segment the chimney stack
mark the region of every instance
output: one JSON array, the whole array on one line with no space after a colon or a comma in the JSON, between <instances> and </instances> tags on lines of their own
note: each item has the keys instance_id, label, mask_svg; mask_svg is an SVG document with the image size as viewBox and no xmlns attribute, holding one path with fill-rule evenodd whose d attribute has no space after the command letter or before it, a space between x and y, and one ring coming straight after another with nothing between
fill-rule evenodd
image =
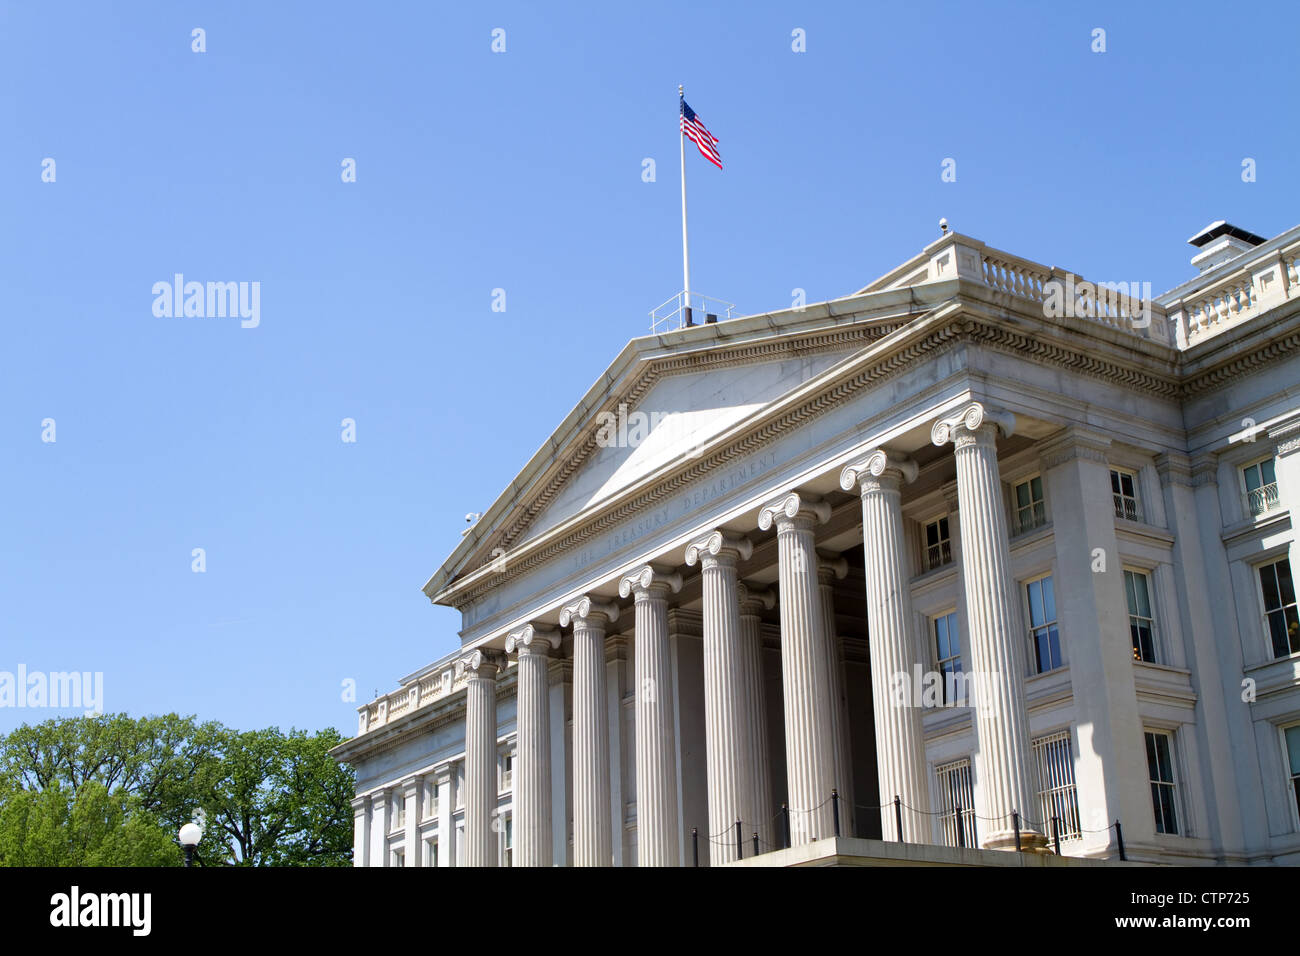
<instances>
[{"instance_id":1,"label":"chimney stack","mask_svg":"<svg viewBox=\"0 0 1300 956\"><path fill-rule=\"evenodd\" d=\"M1187 241L1199 250L1190 262L1203 274L1232 259L1264 243L1267 239L1220 220L1210 224Z\"/></svg>"}]
</instances>

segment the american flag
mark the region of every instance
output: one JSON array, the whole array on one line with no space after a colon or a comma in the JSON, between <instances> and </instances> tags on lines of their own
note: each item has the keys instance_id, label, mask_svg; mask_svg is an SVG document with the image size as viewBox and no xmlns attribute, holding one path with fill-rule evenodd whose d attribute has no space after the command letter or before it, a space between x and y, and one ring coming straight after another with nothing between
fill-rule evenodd
<instances>
[{"instance_id":1,"label":"american flag","mask_svg":"<svg viewBox=\"0 0 1300 956\"><path fill-rule=\"evenodd\" d=\"M680 128L683 135L696 144L701 154L708 160L720 169L723 168L720 156L716 147L719 141L713 136L700 120L694 110L693 111L682 97L680 101L681 113Z\"/></svg>"}]
</instances>

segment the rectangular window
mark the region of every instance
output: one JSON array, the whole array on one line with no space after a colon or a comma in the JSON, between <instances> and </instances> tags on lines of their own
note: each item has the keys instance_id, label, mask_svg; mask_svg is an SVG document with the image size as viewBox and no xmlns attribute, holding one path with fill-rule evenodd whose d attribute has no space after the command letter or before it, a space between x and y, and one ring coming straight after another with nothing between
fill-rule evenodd
<instances>
[{"instance_id":1,"label":"rectangular window","mask_svg":"<svg viewBox=\"0 0 1300 956\"><path fill-rule=\"evenodd\" d=\"M1062 841L1081 837L1081 826L1073 762L1071 736L1068 730L1035 740L1032 745L1038 772L1038 793L1041 818L1050 839L1052 832L1052 819L1056 819Z\"/></svg>"},{"instance_id":2,"label":"rectangular window","mask_svg":"<svg viewBox=\"0 0 1300 956\"><path fill-rule=\"evenodd\" d=\"M391 829L395 831L403 829L405 825L406 802L404 793L399 792L394 794L392 804L392 814Z\"/></svg>"},{"instance_id":3,"label":"rectangular window","mask_svg":"<svg viewBox=\"0 0 1300 956\"><path fill-rule=\"evenodd\" d=\"M438 840L436 837L425 840L426 850L426 866L431 867L437 867L439 864L438 847Z\"/></svg>"},{"instance_id":4,"label":"rectangular window","mask_svg":"<svg viewBox=\"0 0 1300 956\"><path fill-rule=\"evenodd\" d=\"M1297 809L1298 819L1300 819L1300 726L1294 726L1285 729L1284 734L1288 760L1288 767L1290 786Z\"/></svg>"},{"instance_id":5,"label":"rectangular window","mask_svg":"<svg viewBox=\"0 0 1300 956\"><path fill-rule=\"evenodd\" d=\"M1277 485L1274 459L1269 458L1251 464L1242 468L1242 478L1245 491L1245 511L1252 516L1258 516L1280 508L1280 499Z\"/></svg>"},{"instance_id":6,"label":"rectangular window","mask_svg":"<svg viewBox=\"0 0 1300 956\"><path fill-rule=\"evenodd\" d=\"M507 753L502 756L501 771L501 784L500 789L503 791L509 791L512 787L512 779L513 759L512 754Z\"/></svg>"},{"instance_id":7,"label":"rectangular window","mask_svg":"<svg viewBox=\"0 0 1300 956\"><path fill-rule=\"evenodd\" d=\"M923 571L929 571L952 562L951 543L949 529L949 520L946 516L924 525L925 544L922 560Z\"/></svg>"},{"instance_id":8,"label":"rectangular window","mask_svg":"<svg viewBox=\"0 0 1300 956\"><path fill-rule=\"evenodd\" d=\"M1134 660L1156 663L1154 621L1150 597L1150 584L1149 575L1142 571L1124 569L1124 576Z\"/></svg>"},{"instance_id":9,"label":"rectangular window","mask_svg":"<svg viewBox=\"0 0 1300 956\"><path fill-rule=\"evenodd\" d=\"M939 787L940 817L945 845L977 848L976 819L974 810L973 783L970 759L963 759L939 766L936 770Z\"/></svg>"},{"instance_id":10,"label":"rectangular window","mask_svg":"<svg viewBox=\"0 0 1300 956\"><path fill-rule=\"evenodd\" d=\"M1133 521L1142 521L1137 492L1136 475L1132 472L1118 469L1111 469L1110 473L1115 513L1117 517Z\"/></svg>"},{"instance_id":11,"label":"rectangular window","mask_svg":"<svg viewBox=\"0 0 1300 956\"><path fill-rule=\"evenodd\" d=\"M1297 600L1289 560L1285 558L1258 568L1265 611L1265 624L1269 637L1274 658L1281 658L1300 651L1300 618L1297 611Z\"/></svg>"},{"instance_id":12,"label":"rectangular window","mask_svg":"<svg viewBox=\"0 0 1300 956\"><path fill-rule=\"evenodd\" d=\"M1035 476L1014 486L1014 507L1012 527L1012 534L1019 534L1041 526L1046 523L1046 517L1041 476Z\"/></svg>"},{"instance_id":13,"label":"rectangular window","mask_svg":"<svg viewBox=\"0 0 1300 956\"><path fill-rule=\"evenodd\" d=\"M462 822L455 827L455 842L453 847L454 865L459 867L464 865L465 849L465 824Z\"/></svg>"},{"instance_id":14,"label":"rectangular window","mask_svg":"<svg viewBox=\"0 0 1300 956\"><path fill-rule=\"evenodd\" d=\"M1033 646L1037 673L1043 673L1061 667L1063 663L1057 619L1052 575L1027 583L1027 592L1030 627L1030 639Z\"/></svg>"},{"instance_id":15,"label":"rectangular window","mask_svg":"<svg viewBox=\"0 0 1300 956\"><path fill-rule=\"evenodd\" d=\"M512 815L507 815L504 819L504 866L508 867L512 865L513 838Z\"/></svg>"},{"instance_id":16,"label":"rectangular window","mask_svg":"<svg viewBox=\"0 0 1300 956\"><path fill-rule=\"evenodd\" d=\"M936 664L943 686L943 704L952 704L956 688L955 679L962 671L960 640L956 611L935 618L933 622Z\"/></svg>"},{"instance_id":17,"label":"rectangular window","mask_svg":"<svg viewBox=\"0 0 1300 956\"><path fill-rule=\"evenodd\" d=\"M1176 806L1176 786L1172 755L1172 742L1170 734L1162 732L1145 732L1145 738L1149 777L1157 833L1179 834Z\"/></svg>"},{"instance_id":18,"label":"rectangular window","mask_svg":"<svg viewBox=\"0 0 1300 956\"><path fill-rule=\"evenodd\" d=\"M392 853L391 865L397 868L405 867L405 854L404 849L394 849Z\"/></svg>"}]
</instances>

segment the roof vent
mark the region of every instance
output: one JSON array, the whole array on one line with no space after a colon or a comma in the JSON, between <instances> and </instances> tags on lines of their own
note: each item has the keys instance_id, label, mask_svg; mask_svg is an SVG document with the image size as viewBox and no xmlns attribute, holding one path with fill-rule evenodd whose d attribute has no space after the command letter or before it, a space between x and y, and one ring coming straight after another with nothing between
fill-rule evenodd
<instances>
[{"instance_id":1,"label":"roof vent","mask_svg":"<svg viewBox=\"0 0 1300 956\"><path fill-rule=\"evenodd\" d=\"M1252 233L1223 221L1219 220L1206 227L1188 240L1188 243L1198 248L1198 252L1190 262L1203 274L1232 259L1266 242L1265 238Z\"/></svg>"}]
</instances>

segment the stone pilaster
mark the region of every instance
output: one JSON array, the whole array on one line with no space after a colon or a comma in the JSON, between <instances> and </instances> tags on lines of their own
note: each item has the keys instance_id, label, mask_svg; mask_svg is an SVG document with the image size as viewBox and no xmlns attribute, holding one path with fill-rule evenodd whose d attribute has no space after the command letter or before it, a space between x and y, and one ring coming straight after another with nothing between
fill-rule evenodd
<instances>
[{"instance_id":1,"label":"stone pilaster","mask_svg":"<svg viewBox=\"0 0 1300 956\"><path fill-rule=\"evenodd\" d=\"M668 631L668 596L681 590L681 576L646 565L620 580L620 596L635 595L635 640L634 653L637 815L637 859L640 866L679 866L680 812L678 807L673 684Z\"/></svg>"},{"instance_id":2,"label":"stone pilaster","mask_svg":"<svg viewBox=\"0 0 1300 956\"><path fill-rule=\"evenodd\" d=\"M735 821L742 821L742 835L747 841L758 823L753 804L754 784L750 689L744 665L736 561L750 558L753 546L746 538L734 538L717 529L688 545L685 556L688 566L702 565L706 747L706 766L711 844L710 862L720 864L736 859Z\"/></svg>"},{"instance_id":3,"label":"stone pilaster","mask_svg":"<svg viewBox=\"0 0 1300 956\"><path fill-rule=\"evenodd\" d=\"M830 520L830 506L822 500L813 501L792 492L760 509L759 530L767 530L775 524L778 532L779 581L786 756L792 844L798 845L833 836L831 792L835 785L835 753L831 735L831 710L829 666L824 623L816 578L815 523Z\"/></svg>"},{"instance_id":4,"label":"stone pilaster","mask_svg":"<svg viewBox=\"0 0 1300 956\"><path fill-rule=\"evenodd\" d=\"M1017 584L1010 571L1007 521L1004 509L996 443L999 430L1009 437L1014 428L1014 417L1008 414L990 414L982 404L973 402L956 415L935 422L931 439L937 447L953 442L959 495L963 577L968 621L970 660L976 686L977 777L983 795L981 841L987 849L1014 846L1012 811L1020 812L1022 845L1041 844L1043 837L1030 822L1036 813L1024 685L1027 637L1019 635L1012 603L1017 599Z\"/></svg>"},{"instance_id":5,"label":"stone pilaster","mask_svg":"<svg viewBox=\"0 0 1300 956\"><path fill-rule=\"evenodd\" d=\"M862 502L868 624L882 837L896 840L898 824L891 801L900 796L903 807L903 837L907 842L928 843L933 837L927 813L929 803L922 713L917 701L899 698L891 691L892 683L901 678L908 687L915 659L912 606L903 549L904 535L901 507L901 482L915 480L917 469L913 462L877 449L841 471L840 486L848 492L858 485Z\"/></svg>"},{"instance_id":6,"label":"stone pilaster","mask_svg":"<svg viewBox=\"0 0 1300 956\"><path fill-rule=\"evenodd\" d=\"M499 658L491 652L476 649L468 656L458 661L456 667L466 677L465 737L466 741L465 776L465 840L464 865L471 867L496 866L498 861L497 834L494 825L497 797L497 733L496 678L500 664Z\"/></svg>"},{"instance_id":7,"label":"stone pilaster","mask_svg":"<svg viewBox=\"0 0 1300 956\"><path fill-rule=\"evenodd\" d=\"M550 652L560 646L560 636L554 631L531 623L507 636L506 652L517 654L517 754L513 788L514 826L513 865L529 867L553 865L552 826L552 795L549 666Z\"/></svg>"},{"instance_id":8,"label":"stone pilaster","mask_svg":"<svg viewBox=\"0 0 1300 956\"><path fill-rule=\"evenodd\" d=\"M751 763L753 779L751 800L755 824L764 850L777 846L777 827L773 795L763 641L761 631L762 611L774 608L776 599L773 592L748 586L741 581L738 585L738 604L741 636L742 680L748 711L743 720L750 729Z\"/></svg>"},{"instance_id":9,"label":"stone pilaster","mask_svg":"<svg viewBox=\"0 0 1300 956\"><path fill-rule=\"evenodd\" d=\"M422 865L419 837L419 825L421 814L421 777L413 776L402 781L405 819L404 834L404 863L406 867L418 867Z\"/></svg>"},{"instance_id":10,"label":"stone pilaster","mask_svg":"<svg viewBox=\"0 0 1300 956\"><path fill-rule=\"evenodd\" d=\"M363 796L352 799L352 805L354 812L354 834L353 867L366 867L369 863L368 857L370 836L369 827L369 799Z\"/></svg>"},{"instance_id":11,"label":"stone pilaster","mask_svg":"<svg viewBox=\"0 0 1300 956\"><path fill-rule=\"evenodd\" d=\"M836 623L833 580L845 578L848 569L847 562L841 556L819 552L818 573L819 593L827 645L831 701L832 738L835 756L835 786L838 792L841 833L846 836L856 836L854 806L854 795L849 716L845 680L843 648Z\"/></svg>"},{"instance_id":12,"label":"stone pilaster","mask_svg":"<svg viewBox=\"0 0 1300 956\"><path fill-rule=\"evenodd\" d=\"M618 619L619 610L615 605L596 602L586 596L561 610L560 627L573 626L574 683L573 688L574 842L574 865L579 866L612 866L612 840L607 677L604 644L607 624Z\"/></svg>"}]
</instances>

